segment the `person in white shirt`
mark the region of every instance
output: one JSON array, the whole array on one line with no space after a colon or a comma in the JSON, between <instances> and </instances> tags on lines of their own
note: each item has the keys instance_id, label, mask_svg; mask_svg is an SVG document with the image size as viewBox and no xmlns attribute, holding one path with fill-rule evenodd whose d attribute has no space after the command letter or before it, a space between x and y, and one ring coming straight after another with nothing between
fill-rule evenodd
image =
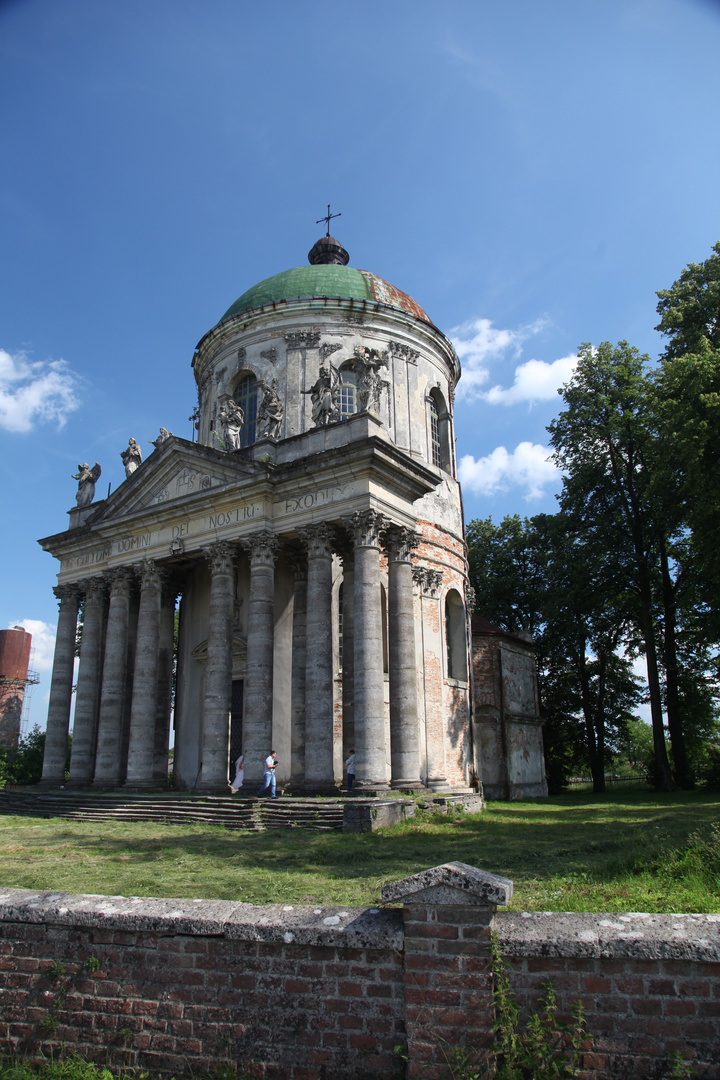
<instances>
[{"instance_id":1,"label":"person in white shirt","mask_svg":"<svg viewBox=\"0 0 720 1080\"><path fill-rule=\"evenodd\" d=\"M345 763L347 771L347 790L351 792L355 778L355 754L354 749L352 749L348 758Z\"/></svg>"},{"instance_id":2,"label":"person in white shirt","mask_svg":"<svg viewBox=\"0 0 720 1080\"><path fill-rule=\"evenodd\" d=\"M257 793L258 798L269 786L271 798L276 798L276 785L275 770L277 766L277 755L275 750L272 750L270 754L265 760L263 784Z\"/></svg>"}]
</instances>

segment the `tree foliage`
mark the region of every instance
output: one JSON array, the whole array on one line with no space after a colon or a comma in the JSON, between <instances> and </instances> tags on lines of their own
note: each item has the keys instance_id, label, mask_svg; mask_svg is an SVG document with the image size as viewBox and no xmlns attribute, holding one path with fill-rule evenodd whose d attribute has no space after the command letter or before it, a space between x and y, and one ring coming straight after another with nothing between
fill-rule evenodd
<instances>
[{"instance_id":1,"label":"tree foliage","mask_svg":"<svg viewBox=\"0 0 720 1080\"><path fill-rule=\"evenodd\" d=\"M688 787L709 768L710 747L717 742L720 623L720 411L720 244L715 245L712 256L702 264L690 264L670 289L658 292L658 328L669 340L658 366L626 342L581 345L575 374L561 392L563 407L548 429L555 460L564 473L558 513L521 521L519 517L472 522L468 528L470 570L481 613L508 631L530 629L538 645L549 781L557 784L579 756L584 756L597 790L602 790L605 762L629 736L639 691L630 664L631 656L644 656L652 723L652 774L659 788Z\"/></svg>"}]
</instances>

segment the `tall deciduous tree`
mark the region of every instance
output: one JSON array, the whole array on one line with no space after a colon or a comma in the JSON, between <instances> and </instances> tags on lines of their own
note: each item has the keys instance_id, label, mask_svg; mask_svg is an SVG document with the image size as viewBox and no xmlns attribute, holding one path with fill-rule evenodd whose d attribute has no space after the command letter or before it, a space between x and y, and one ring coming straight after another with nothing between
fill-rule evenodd
<instances>
[{"instance_id":1,"label":"tall deciduous tree","mask_svg":"<svg viewBox=\"0 0 720 1080\"><path fill-rule=\"evenodd\" d=\"M564 510L582 523L582 528L605 542L606 557L620 561L628 573L627 585L636 600L636 616L645 654L653 730L656 780L665 791L676 787L666 750L656 620L659 543L664 537L661 500L653 501L653 470L657 433L655 391L648 373L650 360L624 341L615 348L607 341L595 349L589 343L580 347L578 365L570 383L561 391L566 408L548 428L556 460L565 473L560 503ZM681 726L671 727L676 762L685 760Z\"/></svg>"}]
</instances>

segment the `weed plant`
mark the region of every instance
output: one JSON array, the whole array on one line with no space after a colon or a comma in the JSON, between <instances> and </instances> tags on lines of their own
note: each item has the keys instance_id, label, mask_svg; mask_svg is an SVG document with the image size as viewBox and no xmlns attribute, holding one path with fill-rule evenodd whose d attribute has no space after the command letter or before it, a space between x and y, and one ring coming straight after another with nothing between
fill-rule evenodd
<instances>
[{"instance_id":1,"label":"weed plant","mask_svg":"<svg viewBox=\"0 0 720 1080\"><path fill-rule=\"evenodd\" d=\"M381 885L449 860L459 860L512 879L516 887L511 909L573 911L720 912L720 796L706 792L612 794L572 793L548 800L491 804L483 814L433 815L370 834L317 833L298 829L257 833L228 830L218 826L29 819L3 816L0 792L0 885L81 893L235 900L258 904L277 903L378 904Z\"/></svg>"}]
</instances>

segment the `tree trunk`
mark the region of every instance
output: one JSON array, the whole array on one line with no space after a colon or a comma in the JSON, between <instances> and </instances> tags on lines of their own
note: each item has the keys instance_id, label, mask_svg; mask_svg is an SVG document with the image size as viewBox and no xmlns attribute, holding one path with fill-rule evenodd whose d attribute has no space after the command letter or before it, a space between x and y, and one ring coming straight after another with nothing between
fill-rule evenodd
<instances>
[{"instance_id":1,"label":"tree trunk","mask_svg":"<svg viewBox=\"0 0 720 1080\"><path fill-rule=\"evenodd\" d=\"M688 760L682 724L678 682L677 641L677 623L675 594L664 538L661 545L661 563L664 618L664 639L667 717L673 757L675 779L682 788L689 789L695 787Z\"/></svg>"},{"instance_id":2,"label":"tree trunk","mask_svg":"<svg viewBox=\"0 0 720 1080\"><path fill-rule=\"evenodd\" d=\"M581 698L593 787L594 793L604 793L605 789L604 766L604 756L597 742L590 691L586 657L584 647L583 652L578 658L578 665L581 687Z\"/></svg>"}]
</instances>

